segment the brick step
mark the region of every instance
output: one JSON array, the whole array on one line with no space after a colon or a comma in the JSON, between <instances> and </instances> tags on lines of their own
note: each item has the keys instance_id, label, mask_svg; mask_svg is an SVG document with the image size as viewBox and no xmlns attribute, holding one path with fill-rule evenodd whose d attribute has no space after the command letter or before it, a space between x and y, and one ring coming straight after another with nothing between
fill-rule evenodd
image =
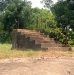
<instances>
[{"instance_id":1,"label":"brick step","mask_svg":"<svg viewBox=\"0 0 74 75\"><path fill-rule=\"evenodd\" d=\"M35 38L38 39L36 38L40 39L41 37L42 40L49 41L53 41L55 40L50 40L50 38L45 37L38 35L40 36L36 35L26 35L26 37L29 37L35 39Z\"/></svg>"},{"instance_id":2,"label":"brick step","mask_svg":"<svg viewBox=\"0 0 74 75\"><path fill-rule=\"evenodd\" d=\"M43 38L42 37L32 36L27 36L31 39L29 40L36 40L34 41L39 40L43 40Z\"/></svg>"},{"instance_id":3,"label":"brick step","mask_svg":"<svg viewBox=\"0 0 74 75\"><path fill-rule=\"evenodd\" d=\"M37 34L38 35L27 35L30 37L42 38L44 40L49 41L50 39ZM53 41L52 39L51 41Z\"/></svg>"},{"instance_id":4,"label":"brick step","mask_svg":"<svg viewBox=\"0 0 74 75\"><path fill-rule=\"evenodd\" d=\"M43 38L43 36L36 34L34 35L27 35L30 37L34 37L41 38L39 37Z\"/></svg>"},{"instance_id":5,"label":"brick step","mask_svg":"<svg viewBox=\"0 0 74 75\"><path fill-rule=\"evenodd\" d=\"M46 43L54 43L54 41L52 41L48 40L48 41L41 39L42 40L36 39L35 42L35 44Z\"/></svg>"},{"instance_id":6,"label":"brick step","mask_svg":"<svg viewBox=\"0 0 74 75\"><path fill-rule=\"evenodd\" d=\"M28 36L25 35L26 38L28 38L29 36L30 40L30 41L35 40L35 44L46 43L55 43L54 40L50 40L47 38L42 37L32 36L26 35Z\"/></svg>"},{"instance_id":7,"label":"brick step","mask_svg":"<svg viewBox=\"0 0 74 75\"><path fill-rule=\"evenodd\" d=\"M37 32L38 33L27 33L32 36L36 36L38 37L41 36L39 37L50 38L45 35L41 33Z\"/></svg>"},{"instance_id":8,"label":"brick step","mask_svg":"<svg viewBox=\"0 0 74 75\"><path fill-rule=\"evenodd\" d=\"M18 31L24 34L28 34L32 35L35 34L33 35L37 34L35 35L41 35L46 37L47 36L42 33L38 32L34 31L36 32L32 31Z\"/></svg>"},{"instance_id":9,"label":"brick step","mask_svg":"<svg viewBox=\"0 0 74 75\"><path fill-rule=\"evenodd\" d=\"M68 47L48 47L48 50L52 50L61 51L69 51L70 48Z\"/></svg>"},{"instance_id":10,"label":"brick step","mask_svg":"<svg viewBox=\"0 0 74 75\"><path fill-rule=\"evenodd\" d=\"M61 44L57 44L53 42L54 43L50 42L52 43L41 43L41 48L45 48L52 47L62 47L62 45Z\"/></svg>"},{"instance_id":11,"label":"brick step","mask_svg":"<svg viewBox=\"0 0 74 75\"><path fill-rule=\"evenodd\" d=\"M21 33L33 34L32 33L34 34L37 33L41 33L39 32L29 31L25 31Z\"/></svg>"},{"instance_id":12,"label":"brick step","mask_svg":"<svg viewBox=\"0 0 74 75\"><path fill-rule=\"evenodd\" d=\"M33 33L20 33L23 35L29 36L36 35L34 36L39 36L39 34L37 33L33 34L35 33L31 34Z\"/></svg>"},{"instance_id":13,"label":"brick step","mask_svg":"<svg viewBox=\"0 0 74 75\"><path fill-rule=\"evenodd\" d=\"M25 34L26 38L29 37L42 37L39 35L37 35Z\"/></svg>"},{"instance_id":14,"label":"brick step","mask_svg":"<svg viewBox=\"0 0 74 75\"><path fill-rule=\"evenodd\" d=\"M18 32L38 32L36 30L32 30L22 29L13 29L16 30Z\"/></svg>"},{"instance_id":15,"label":"brick step","mask_svg":"<svg viewBox=\"0 0 74 75\"><path fill-rule=\"evenodd\" d=\"M49 41L46 41L37 39L36 41L35 39L35 44L47 43L49 43Z\"/></svg>"}]
</instances>

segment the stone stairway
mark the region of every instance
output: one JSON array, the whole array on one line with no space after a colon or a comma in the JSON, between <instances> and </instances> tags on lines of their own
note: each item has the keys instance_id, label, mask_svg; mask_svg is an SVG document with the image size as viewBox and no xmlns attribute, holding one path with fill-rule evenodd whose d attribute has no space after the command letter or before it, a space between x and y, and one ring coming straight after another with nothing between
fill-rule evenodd
<instances>
[{"instance_id":1,"label":"stone stairway","mask_svg":"<svg viewBox=\"0 0 74 75\"><path fill-rule=\"evenodd\" d=\"M42 33L38 32L34 30L30 30L20 29L14 29L12 33L12 47L14 48L23 49L27 49L40 50L61 50L65 51L69 50L69 47L63 47L63 45L55 42L54 39L51 39L47 37L47 36Z\"/></svg>"}]
</instances>

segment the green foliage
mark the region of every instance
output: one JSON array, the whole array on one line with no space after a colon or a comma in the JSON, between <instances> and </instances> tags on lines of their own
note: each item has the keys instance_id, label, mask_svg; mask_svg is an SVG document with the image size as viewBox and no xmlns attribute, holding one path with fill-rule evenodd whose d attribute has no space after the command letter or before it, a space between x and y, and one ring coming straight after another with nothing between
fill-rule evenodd
<instances>
[{"instance_id":1,"label":"green foliage","mask_svg":"<svg viewBox=\"0 0 74 75\"><path fill-rule=\"evenodd\" d=\"M66 41L65 36L62 32L60 28L45 28L47 29L43 28L45 29L40 29L41 33L43 33L51 38L54 38L54 40L60 43L66 44L65 43L65 39Z\"/></svg>"},{"instance_id":2,"label":"green foliage","mask_svg":"<svg viewBox=\"0 0 74 75\"><path fill-rule=\"evenodd\" d=\"M36 26L34 25L30 25L25 28L31 30L36 30Z\"/></svg>"},{"instance_id":3,"label":"green foliage","mask_svg":"<svg viewBox=\"0 0 74 75\"><path fill-rule=\"evenodd\" d=\"M0 43L12 43L12 39L11 41L12 36L11 33L6 32L2 31L1 33L0 31Z\"/></svg>"},{"instance_id":4,"label":"green foliage","mask_svg":"<svg viewBox=\"0 0 74 75\"><path fill-rule=\"evenodd\" d=\"M1 43L6 42L11 42L11 33L13 29L17 29L18 27L18 16L19 18L19 28L25 28L31 23L29 22L31 18L30 17L30 11L31 9L30 2L25 1L27 0L22 1L24 0L6 0L7 2L4 12L1 14L0 15L0 42L3 42Z\"/></svg>"},{"instance_id":5,"label":"green foliage","mask_svg":"<svg viewBox=\"0 0 74 75\"><path fill-rule=\"evenodd\" d=\"M37 26L39 30L40 29L46 27L51 27L49 28L53 27L52 28L55 27L56 27L56 22L54 20L55 17L54 16L51 12L45 9L32 8L34 9L32 9L31 22L33 26L34 24L34 27Z\"/></svg>"},{"instance_id":6,"label":"green foliage","mask_svg":"<svg viewBox=\"0 0 74 75\"><path fill-rule=\"evenodd\" d=\"M4 26L4 30L10 32L15 28L15 30L18 26L18 16L19 18L19 22L20 20L19 24L20 22L19 28L22 28L27 27L23 25L26 24L22 22L29 21L29 18L28 18L30 15L30 9L29 11L30 7L26 1L16 0L12 1L14 0L11 0L11 1L7 6L5 9L5 13L1 14L4 15L2 17L2 19L3 17L2 22ZM29 22L25 23L28 24L28 23ZM22 21L22 19L23 19L23 20Z\"/></svg>"},{"instance_id":7,"label":"green foliage","mask_svg":"<svg viewBox=\"0 0 74 75\"><path fill-rule=\"evenodd\" d=\"M66 39L66 35L68 39L68 43L71 45L74 45L74 41L73 43L74 39L73 41L74 37L74 33L73 35L74 31L74 3L71 3L71 0L59 0L61 1L57 0L59 1L55 4L52 5L49 3L53 1L50 0L43 0L44 3L46 7L51 10L51 12L55 15L55 19L57 22L57 28L61 28L62 29L58 32L61 32L59 33L61 37L61 33L62 35L62 40L60 36L58 40L59 41L60 41L64 43L65 43ZM51 34L55 36L54 39L56 39L55 33L58 37L59 36L57 30L54 31L56 32ZM69 27L66 32L66 27L69 26ZM69 31L70 28L72 31ZM65 34L69 33L68 34L68 35ZM50 9L50 8L51 8L52 9Z\"/></svg>"}]
</instances>

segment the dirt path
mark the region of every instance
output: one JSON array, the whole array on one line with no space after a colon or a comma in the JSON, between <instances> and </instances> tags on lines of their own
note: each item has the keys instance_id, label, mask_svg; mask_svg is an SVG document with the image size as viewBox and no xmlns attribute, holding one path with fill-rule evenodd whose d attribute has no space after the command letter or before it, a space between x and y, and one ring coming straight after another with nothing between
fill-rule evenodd
<instances>
[{"instance_id":1,"label":"dirt path","mask_svg":"<svg viewBox=\"0 0 74 75\"><path fill-rule=\"evenodd\" d=\"M2 60L4 59L0 60L0 75L74 75L74 58L15 58L13 59L8 59Z\"/></svg>"}]
</instances>

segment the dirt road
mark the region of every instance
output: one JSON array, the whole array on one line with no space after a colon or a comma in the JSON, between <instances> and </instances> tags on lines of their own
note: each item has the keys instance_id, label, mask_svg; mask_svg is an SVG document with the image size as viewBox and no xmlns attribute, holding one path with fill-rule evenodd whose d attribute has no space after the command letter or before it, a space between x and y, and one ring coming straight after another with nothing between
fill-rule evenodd
<instances>
[{"instance_id":1,"label":"dirt road","mask_svg":"<svg viewBox=\"0 0 74 75\"><path fill-rule=\"evenodd\" d=\"M74 58L16 58L12 59L4 59L0 60L0 75L74 75Z\"/></svg>"}]
</instances>

